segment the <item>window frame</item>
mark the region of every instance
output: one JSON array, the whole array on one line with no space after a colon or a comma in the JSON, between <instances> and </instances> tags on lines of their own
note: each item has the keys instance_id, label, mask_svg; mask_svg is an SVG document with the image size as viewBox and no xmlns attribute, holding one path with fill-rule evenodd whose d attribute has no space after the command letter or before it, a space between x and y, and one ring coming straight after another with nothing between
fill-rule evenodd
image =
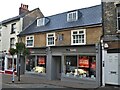
<instances>
[{"instance_id":1,"label":"window frame","mask_svg":"<svg viewBox=\"0 0 120 90\"><path fill-rule=\"evenodd\" d=\"M37 26L44 26L45 24L45 18L41 18L37 19Z\"/></svg>"},{"instance_id":2,"label":"window frame","mask_svg":"<svg viewBox=\"0 0 120 90\"><path fill-rule=\"evenodd\" d=\"M15 38L13 37L14 38L10 38L10 48L15 48Z\"/></svg>"},{"instance_id":3,"label":"window frame","mask_svg":"<svg viewBox=\"0 0 120 90\"><path fill-rule=\"evenodd\" d=\"M117 31L120 31L120 24L119 26L120 22L120 16L118 16L118 12L120 12L120 10L118 10L118 7L120 9L120 6L117 6L116 10L118 11L116 11L117 13L116 17L117 15Z\"/></svg>"},{"instance_id":4,"label":"window frame","mask_svg":"<svg viewBox=\"0 0 120 90\"><path fill-rule=\"evenodd\" d=\"M11 24L11 34L14 34L16 30L16 23L12 23L14 24Z\"/></svg>"},{"instance_id":5,"label":"window frame","mask_svg":"<svg viewBox=\"0 0 120 90\"><path fill-rule=\"evenodd\" d=\"M86 43L86 29L80 29L78 30L72 30L71 33L71 45L85 45ZM81 42L82 43L77 42L79 43L74 43L73 38L73 34L74 36L73 32L77 32L76 36L77 35L84 35L84 42L83 43ZM82 30L83 34L79 34L77 33L81 32ZM79 40L78 39L78 41L79 41Z\"/></svg>"},{"instance_id":6,"label":"window frame","mask_svg":"<svg viewBox=\"0 0 120 90\"><path fill-rule=\"evenodd\" d=\"M46 46L55 46L55 33L47 33L46 36L46 40L47 38L46 42ZM48 43L48 35L52 35L53 35L54 39L54 41L53 39L54 43L50 45ZM52 37L53 36L51 36L51 37Z\"/></svg>"},{"instance_id":7,"label":"window frame","mask_svg":"<svg viewBox=\"0 0 120 90\"><path fill-rule=\"evenodd\" d=\"M34 47L34 35L26 36L26 47ZM28 40L30 41L30 40L32 40L32 45L31 46L28 46ZM30 39L32 37L32 39ZM28 39L29 38L29 39Z\"/></svg>"},{"instance_id":8,"label":"window frame","mask_svg":"<svg viewBox=\"0 0 120 90\"><path fill-rule=\"evenodd\" d=\"M77 21L78 19L78 11L75 11L67 13L67 22ZM75 18L74 16L75 14Z\"/></svg>"}]
</instances>

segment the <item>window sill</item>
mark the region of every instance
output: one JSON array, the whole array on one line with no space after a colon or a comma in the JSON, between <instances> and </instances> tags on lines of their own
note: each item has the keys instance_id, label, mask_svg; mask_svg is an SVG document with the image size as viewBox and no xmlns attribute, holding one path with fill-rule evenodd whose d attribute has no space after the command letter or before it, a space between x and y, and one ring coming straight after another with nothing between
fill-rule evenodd
<instances>
[{"instance_id":1,"label":"window sill","mask_svg":"<svg viewBox=\"0 0 120 90\"><path fill-rule=\"evenodd\" d=\"M119 31L118 29L116 33L120 33L120 29Z\"/></svg>"},{"instance_id":2,"label":"window sill","mask_svg":"<svg viewBox=\"0 0 120 90\"><path fill-rule=\"evenodd\" d=\"M79 43L75 44L73 43L70 45L85 45L87 43Z\"/></svg>"},{"instance_id":3,"label":"window sill","mask_svg":"<svg viewBox=\"0 0 120 90\"><path fill-rule=\"evenodd\" d=\"M10 34L15 34L15 32L11 32Z\"/></svg>"}]
</instances>

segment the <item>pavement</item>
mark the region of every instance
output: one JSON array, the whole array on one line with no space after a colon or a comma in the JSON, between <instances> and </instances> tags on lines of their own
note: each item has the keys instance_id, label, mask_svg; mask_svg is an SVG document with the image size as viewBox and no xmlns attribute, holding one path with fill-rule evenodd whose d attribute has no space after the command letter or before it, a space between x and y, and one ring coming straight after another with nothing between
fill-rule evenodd
<instances>
[{"instance_id":1,"label":"pavement","mask_svg":"<svg viewBox=\"0 0 120 90\"><path fill-rule=\"evenodd\" d=\"M43 76L38 75L34 74L29 74L21 75L20 77L20 81L18 81L18 77L16 76L15 75L15 80L13 84L12 81L12 75L8 75L2 74L2 83L6 84L7 85L11 85L15 87L19 86L19 87L23 88L21 87L25 88L23 87L30 88L36 88L34 87L39 88L41 87L42 88L46 87L44 88L48 87L49 88L69 88L69 89L70 90L70 88L75 90L120 90L120 87L114 86L97 87L95 87L92 85L88 85L77 83L68 82L57 80L48 80ZM7 87L2 87L5 88Z\"/></svg>"}]
</instances>

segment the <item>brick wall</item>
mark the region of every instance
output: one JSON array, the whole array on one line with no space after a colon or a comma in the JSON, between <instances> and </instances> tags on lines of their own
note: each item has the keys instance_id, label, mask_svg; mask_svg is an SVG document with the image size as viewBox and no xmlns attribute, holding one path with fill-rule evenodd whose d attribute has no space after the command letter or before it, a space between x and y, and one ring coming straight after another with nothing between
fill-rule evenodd
<instances>
[{"instance_id":1,"label":"brick wall","mask_svg":"<svg viewBox=\"0 0 120 90\"><path fill-rule=\"evenodd\" d=\"M94 44L100 42L100 38L102 34L102 27L100 26L98 27L92 27L86 28L86 40L87 44ZM56 38L55 43L56 46L71 45L71 30L75 30L73 29L69 29L69 30L56 31L55 34ZM48 33L36 33L38 34L34 34L34 47L45 47L46 45L46 34ZM58 35L63 35L63 40L61 41L58 40ZM22 41L25 42L25 37L24 38L23 36ZM76 30L78 29L74 29Z\"/></svg>"}]
</instances>

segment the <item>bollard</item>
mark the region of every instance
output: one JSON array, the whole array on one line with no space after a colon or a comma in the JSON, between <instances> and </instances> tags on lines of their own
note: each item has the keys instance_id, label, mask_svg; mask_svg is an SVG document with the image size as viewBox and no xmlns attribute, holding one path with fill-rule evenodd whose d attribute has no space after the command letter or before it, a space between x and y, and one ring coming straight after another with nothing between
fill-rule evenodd
<instances>
[{"instance_id":1,"label":"bollard","mask_svg":"<svg viewBox=\"0 0 120 90\"><path fill-rule=\"evenodd\" d=\"M15 68L13 69L12 78L12 83L14 83L14 76Z\"/></svg>"}]
</instances>

